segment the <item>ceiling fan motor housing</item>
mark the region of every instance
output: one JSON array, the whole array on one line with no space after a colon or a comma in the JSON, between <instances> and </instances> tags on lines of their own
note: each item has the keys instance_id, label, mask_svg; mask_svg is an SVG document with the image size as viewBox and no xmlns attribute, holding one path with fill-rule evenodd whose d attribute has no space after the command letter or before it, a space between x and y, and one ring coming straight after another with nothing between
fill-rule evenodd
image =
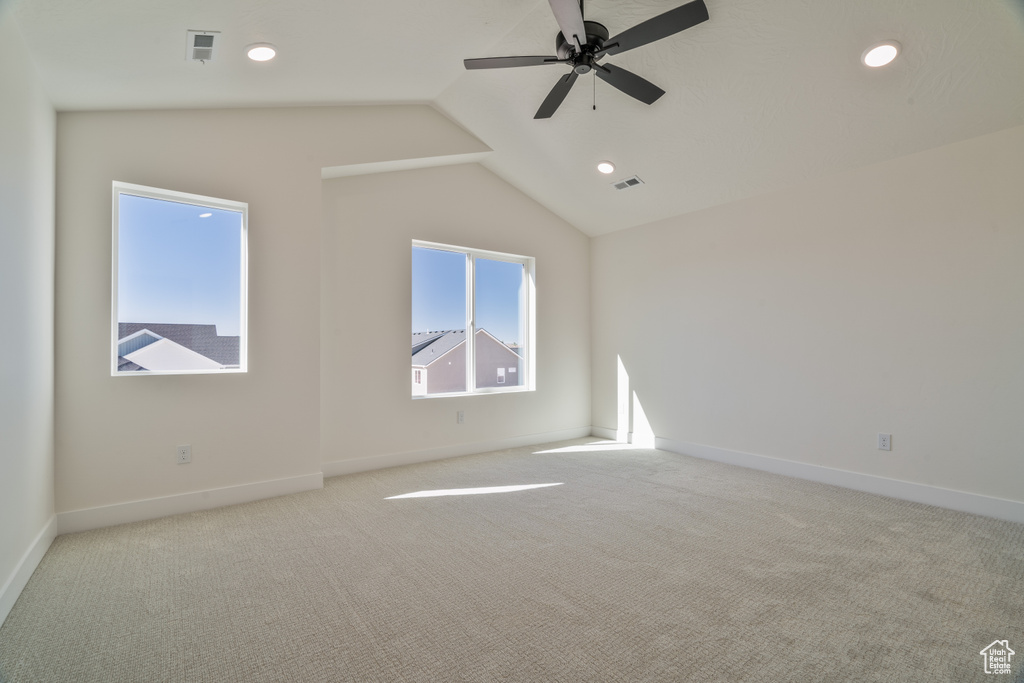
<instances>
[{"instance_id":1,"label":"ceiling fan motor housing","mask_svg":"<svg viewBox=\"0 0 1024 683\"><path fill-rule=\"evenodd\" d=\"M584 25L586 33L586 41L583 45L581 50L579 46L569 43L560 31L556 36L556 53L559 59L572 60L574 68L578 73L587 73L592 69L592 55L600 50L609 37L609 33L606 27L598 22L584 21ZM576 69L577 66L586 67L582 72Z\"/></svg>"}]
</instances>

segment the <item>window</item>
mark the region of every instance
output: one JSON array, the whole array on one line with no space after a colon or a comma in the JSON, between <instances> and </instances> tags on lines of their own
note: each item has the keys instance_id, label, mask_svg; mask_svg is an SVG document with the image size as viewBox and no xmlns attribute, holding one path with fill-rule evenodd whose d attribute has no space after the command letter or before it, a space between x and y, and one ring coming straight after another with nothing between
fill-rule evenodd
<instances>
[{"instance_id":1,"label":"window","mask_svg":"<svg viewBox=\"0 0 1024 683\"><path fill-rule=\"evenodd\" d=\"M112 376L239 372L246 372L246 264L247 204L124 183L113 182L113 209Z\"/></svg>"},{"instance_id":2,"label":"window","mask_svg":"<svg viewBox=\"0 0 1024 683\"><path fill-rule=\"evenodd\" d=\"M412 245L412 339L413 397L532 390L534 377L532 367L534 316L534 258L424 242L414 241Z\"/></svg>"}]
</instances>

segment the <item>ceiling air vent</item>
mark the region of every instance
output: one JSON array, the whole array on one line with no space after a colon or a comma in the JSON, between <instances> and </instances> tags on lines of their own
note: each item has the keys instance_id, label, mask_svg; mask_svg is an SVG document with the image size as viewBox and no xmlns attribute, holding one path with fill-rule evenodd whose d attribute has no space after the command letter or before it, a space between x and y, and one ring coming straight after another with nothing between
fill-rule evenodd
<instances>
[{"instance_id":1,"label":"ceiling air vent","mask_svg":"<svg viewBox=\"0 0 1024 683\"><path fill-rule=\"evenodd\" d=\"M215 45L220 32L216 31L207 31L189 30L187 33L187 50L186 59L194 61L207 62L213 60L215 53Z\"/></svg>"},{"instance_id":2,"label":"ceiling air vent","mask_svg":"<svg viewBox=\"0 0 1024 683\"><path fill-rule=\"evenodd\" d=\"M618 190L622 190L638 186L645 183L637 176L633 176L623 180L613 183L613 187Z\"/></svg>"}]
</instances>

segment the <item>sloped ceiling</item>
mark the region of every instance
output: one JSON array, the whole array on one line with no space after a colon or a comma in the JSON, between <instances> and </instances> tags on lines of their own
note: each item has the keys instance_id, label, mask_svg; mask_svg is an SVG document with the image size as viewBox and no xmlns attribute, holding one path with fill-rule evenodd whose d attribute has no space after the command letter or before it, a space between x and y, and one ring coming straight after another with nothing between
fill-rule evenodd
<instances>
[{"instance_id":1,"label":"sloped ceiling","mask_svg":"<svg viewBox=\"0 0 1024 683\"><path fill-rule=\"evenodd\" d=\"M398 0L368 4L346 0L17 0L13 10L50 97L59 110L264 106L430 102L493 149L481 163L589 235L598 235L797 184L808 179L889 159L1024 123L1024 0L706 0L711 20L652 45L606 59L661 86L668 93L650 107L583 76L553 118L536 122L532 115L566 67L552 66L465 72L463 57L552 54L557 27L546 0ZM682 3L677 0L590 0L585 15L606 25L612 35ZM206 65L185 61L185 33L189 28L221 31L218 58ZM891 66L871 71L858 61L865 48L886 38L901 41L904 53ZM277 45L279 58L260 65L244 58L243 46L264 41ZM609 183L636 173L646 184L619 192ZM610 177L596 173L596 162L614 160L618 170Z\"/></svg>"}]
</instances>

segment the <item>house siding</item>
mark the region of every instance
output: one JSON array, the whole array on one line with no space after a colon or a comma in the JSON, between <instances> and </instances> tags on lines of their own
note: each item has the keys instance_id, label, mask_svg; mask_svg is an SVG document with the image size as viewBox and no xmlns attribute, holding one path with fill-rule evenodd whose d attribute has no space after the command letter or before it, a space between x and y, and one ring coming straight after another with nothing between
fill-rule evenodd
<instances>
[{"instance_id":1,"label":"house siding","mask_svg":"<svg viewBox=\"0 0 1024 683\"><path fill-rule=\"evenodd\" d=\"M427 394L462 392L466 391L466 346L464 342L428 366L427 381Z\"/></svg>"},{"instance_id":2,"label":"house siding","mask_svg":"<svg viewBox=\"0 0 1024 683\"><path fill-rule=\"evenodd\" d=\"M476 332L476 356L475 360L476 384L478 388L502 387L507 386L518 386L522 383L523 367L523 359L509 348L482 330ZM504 368L505 381L499 384L497 380L497 368Z\"/></svg>"}]
</instances>

